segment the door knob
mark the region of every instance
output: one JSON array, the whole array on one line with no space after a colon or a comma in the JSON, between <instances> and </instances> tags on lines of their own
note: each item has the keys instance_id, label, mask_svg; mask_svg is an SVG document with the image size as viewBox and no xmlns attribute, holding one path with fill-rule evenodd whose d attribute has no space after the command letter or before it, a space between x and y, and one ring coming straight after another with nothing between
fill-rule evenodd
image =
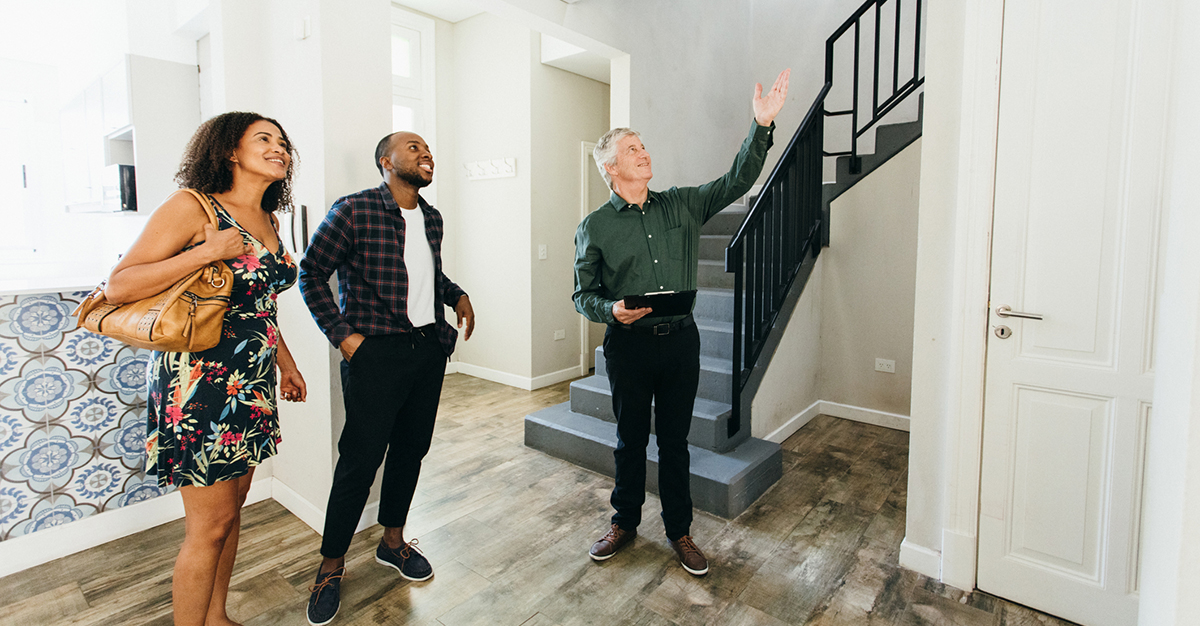
<instances>
[{"instance_id":1,"label":"door knob","mask_svg":"<svg viewBox=\"0 0 1200 626\"><path fill-rule=\"evenodd\" d=\"M1005 318L1010 317L1034 320L1043 320L1043 316L1040 314L1012 311L1010 306L1006 305L1002 305L996 308L996 315Z\"/></svg>"}]
</instances>

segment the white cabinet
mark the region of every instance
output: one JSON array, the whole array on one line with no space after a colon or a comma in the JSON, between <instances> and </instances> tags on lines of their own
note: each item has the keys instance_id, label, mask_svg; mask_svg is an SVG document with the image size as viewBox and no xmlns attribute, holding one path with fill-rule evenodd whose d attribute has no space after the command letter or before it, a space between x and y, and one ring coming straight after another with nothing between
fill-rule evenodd
<instances>
[{"instance_id":1,"label":"white cabinet","mask_svg":"<svg viewBox=\"0 0 1200 626\"><path fill-rule=\"evenodd\" d=\"M62 115L67 172L66 201L70 211L117 211L121 210L120 165L134 166L138 212L152 212L177 186L173 180L186 144L200 123L198 66L127 54L122 62L107 72L67 105Z\"/></svg>"}]
</instances>

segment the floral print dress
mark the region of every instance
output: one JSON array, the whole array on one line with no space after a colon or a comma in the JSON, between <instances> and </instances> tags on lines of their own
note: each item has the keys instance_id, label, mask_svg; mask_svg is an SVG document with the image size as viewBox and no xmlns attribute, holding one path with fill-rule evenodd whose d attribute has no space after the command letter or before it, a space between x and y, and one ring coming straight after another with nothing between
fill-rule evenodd
<instances>
[{"instance_id":1,"label":"floral print dress","mask_svg":"<svg viewBox=\"0 0 1200 626\"><path fill-rule=\"evenodd\" d=\"M275 454L280 438L276 394L276 353L279 335L276 319L276 295L295 284L298 268L280 242L278 252L272 252L235 221L211 195L221 229L237 228L254 252L226 261L234 273L234 283L219 345L201 352L152 352L147 371L148 383L147 474L157 475L160 486L205 486L246 475L250 468Z\"/></svg>"}]
</instances>

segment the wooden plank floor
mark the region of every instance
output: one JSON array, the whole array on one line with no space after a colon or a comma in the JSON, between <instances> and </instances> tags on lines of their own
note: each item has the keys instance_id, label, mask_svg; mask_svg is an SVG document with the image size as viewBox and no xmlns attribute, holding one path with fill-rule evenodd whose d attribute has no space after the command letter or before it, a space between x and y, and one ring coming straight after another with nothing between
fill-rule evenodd
<instances>
[{"instance_id":1,"label":"wooden plank floor","mask_svg":"<svg viewBox=\"0 0 1200 626\"><path fill-rule=\"evenodd\" d=\"M657 497L649 496L636 543L606 563L592 563L586 550L607 528L612 480L522 446L524 415L568 399L567 383L529 392L461 375L447 377L433 447L425 463L405 536L416 537L436 570L433 580L411 584L372 559L383 529L376 526L354 537L337 625L377 624L559 626L593 624L770 626L784 624L861 625L1064 626L1068 623L979 592L965 593L897 566L903 532L907 477L907 433L821 416L784 442L784 478L742 515L732 522L697 511L692 533L710 558L711 574L697 579L682 571L664 538ZM170 575L183 531L182 519L0 579L0 626L48 624L170 624ZM230 601L231 615L248 626L305 625L304 608L318 561L319 536L272 500L247 507Z\"/></svg>"}]
</instances>

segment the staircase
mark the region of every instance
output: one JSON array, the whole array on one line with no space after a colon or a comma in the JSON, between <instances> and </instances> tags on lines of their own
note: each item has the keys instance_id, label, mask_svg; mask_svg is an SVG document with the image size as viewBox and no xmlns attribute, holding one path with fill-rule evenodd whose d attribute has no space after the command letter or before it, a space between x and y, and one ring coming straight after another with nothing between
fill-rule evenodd
<instances>
[{"instance_id":1,"label":"staircase","mask_svg":"<svg viewBox=\"0 0 1200 626\"><path fill-rule=\"evenodd\" d=\"M691 494L695 508L728 518L736 517L782 476L782 456L779 445L750 437L748 428L729 436L732 388L733 304L731 276L724 271L723 257L725 246L748 213L744 205L732 205L707 222L702 229L698 291L694 315L701 336L700 378L689 438L691 461ZM615 419L602 348L597 348L595 375L571 383L570 401L525 417L525 445L609 476L615 475L613 452L617 443ZM657 493L657 445L653 433L648 448L647 490Z\"/></svg>"},{"instance_id":2,"label":"staircase","mask_svg":"<svg viewBox=\"0 0 1200 626\"><path fill-rule=\"evenodd\" d=\"M920 67L921 0L908 5L912 15L903 13L900 0L868 0L826 41L826 81L762 189L749 205L731 205L706 223L701 232L698 294L693 314L701 336L701 372L689 438L693 506L724 518L735 518L782 476L782 455L779 445L750 436L750 412L753 396L823 245L828 245L829 206L833 200L921 135L920 104L916 122L885 125L878 123L924 83ZM571 383L570 401L525 417L525 445L609 476L615 475L616 426L602 349L597 349L595 375ZM848 109L829 111L825 104L833 82L833 44L852 31L854 37L852 99ZM832 153L825 149L824 119L848 115L851 121L850 150ZM905 20L914 24L911 77L900 83L901 30ZM647 490L657 492L658 450L653 433L647 451ZM869 113L860 95L860 58L873 43L874 71L870 81L862 80L863 98L870 92ZM881 43L893 47L890 79L880 72ZM876 153L860 154L857 139L873 129ZM825 158L836 158L836 181L823 185L822 171ZM860 38L861 31L874 27L874 39ZM880 38L894 30L892 42Z\"/></svg>"}]
</instances>

